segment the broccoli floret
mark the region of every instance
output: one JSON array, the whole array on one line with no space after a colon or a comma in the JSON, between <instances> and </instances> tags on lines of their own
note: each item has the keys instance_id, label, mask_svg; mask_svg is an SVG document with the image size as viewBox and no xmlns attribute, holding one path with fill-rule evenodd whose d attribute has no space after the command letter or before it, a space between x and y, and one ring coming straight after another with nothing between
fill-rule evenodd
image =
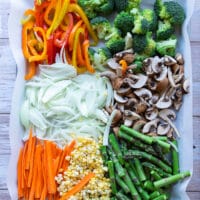
<instances>
[{"instance_id":1,"label":"broccoli floret","mask_svg":"<svg viewBox=\"0 0 200 200\"><path fill-rule=\"evenodd\" d=\"M135 9L139 9L140 8L141 0L129 0L128 7L127 5L126 11L130 12L131 10Z\"/></svg>"},{"instance_id":2,"label":"broccoli floret","mask_svg":"<svg viewBox=\"0 0 200 200\"><path fill-rule=\"evenodd\" d=\"M111 38L107 43L106 41L106 46L110 51L112 54L112 55L117 53L123 50L124 50L125 46L125 39L123 38Z\"/></svg>"},{"instance_id":3,"label":"broccoli floret","mask_svg":"<svg viewBox=\"0 0 200 200\"><path fill-rule=\"evenodd\" d=\"M174 27L168 22L170 21L159 21L158 25L158 29L156 33L156 38L159 40L165 40L171 37L171 36L174 32Z\"/></svg>"},{"instance_id":4,"label":"broccoli floret","mask_svg":"<svg viewBox=\"0 0 200 200\"><path fill-rule=\"evenodd\" d=\"M101 0L78 0L78 3L82 8L86 14L89 19L91 19L97 16L97 14L95 10L101 3Z\"/></svg>"},{"instance_id":5,"label":"broccoli floret","mask_svg":"<svg viewBox=\"0 0 200 200\"><path fill-rule=\"evenodd\" d=\"M154 10L157 16L159 16L159 14L161 10L163 5L162 0L156 0L154 4Z\"/></svg>"},{"instance_id":6,"label":"broccoli floret","mask_svg":"<svg viewBox=\"0 0 200 200\"><path fill-rule=\"evenodd\" d=\"M171 57L175 56L176 46L177 42L177 38L175 36L168 39L169 40L160 41L156 43L156 49L159 54L163 56L166 55L173 56Z\"/></svg>"},{"instance_id":7,"label":"broccoli floret","mask_svg":"<svg viewBox=\"0 0 200 200\"><path fill-rule=\"evenodd\" d=\"M111 34L108 34L105 38L106 41L112 39L110 38L120 39L122 34L121 35L121 31L115 27L112 27L110 33Z\"/></svg>"},{"instance_id":8,"label":"broccoli floret","mask_svg":"<svg viewBox=\"0 0 200 200\"><path fill-rule=\"evenodd\" d=\"M138 16L137 14L134 18L134 27L132 31L132 33L140 34L144 34L148 31L149 27L149 23L143 16L139 14Z\"/></svg>"},{"instance_id":9,"label":"broccoli floret","mask_svg":"<svg viewBox=\"0 0 200 200\"><path fill-rule=\"evenodd\" d=\"M114 0L114 2L115 8L117 12L120 12L124 10L128 7L129 0L122 0L124 1L118 0Z\"/></svg>"},{"instance_id":10,"label":"broccoli floret","mask_svg":"<svg viewBox=\"0 0 200 200\"><path fill-rule=\"evenodd\" d=\"M149 25L148 24L149 31L153 31L157 28L158 20L157 22L157 17L154 11L150 9L144 9L142 12L143 17L148 21Z\"/></svg>"},{"instance_id":11,"label":"broccoli floret","mask_svg":"<svg viewBox=\"0 0 200 200\"><path fill-rule=\"evenodd\" d=\"M114 8L114 0L105 0L101 1L100 7L99 5L96 9L95 9L98 13L106 15L111 14Z\"/></svg>"},{"instance_id":12,"label":"broccoli floret","mask_svg":"<svg viewBox=\"0 0 200 200\"><path fill-rule=\"evenodd\" d=\"M158 11L159 13L159 17L164 20L170 20L168 21L174 25L182 25L182 24L184 21L185 17L185 13L183 7L178 3L173 1L169 1L167 2L163 2L165 3L161 4L161 9L160 7Z\"/></svg>"},{"instance_id":13,"label":"broccoli floret","mask_svg":"<svg viewBox=\"0 0 200 200\"><path fill-rule=\"evenodd\" d=\"M150 32L149 32L145 35L134 35L133 38L133 46L134 52L144 55L149 56L153 56L155 53L156 46L156 42L154 41L152 37L152 33Z\"/></svg>"},{"instance_id":14,"label":"broccoli floret","mask_svg":"<svg viewBox=\"0 0 200 200\"><path fill-rule=\"evenodd\" d=\"M100 71L104 71L107 64L107 60L112 57L112 55L108 48L104 47L103 48L99 48L97 53L96 51L93 55L91 60L94 67L96 69Z\"/></svg>"},{"instance_id":15,"label":"broccoli floret","mask_svg":"<svg viewBox=\"0 0 200 200\"><path fill-rule=\"evenodd\" d=\"M126 32L131 32L132 28L133 30L134 24L134 19L133 15L132 15L127 12L122 11L122 12L119 13L116 17L114 21L114 25L121 31L123 36L124 36L128 33Z\"/></svg>"},{"instance_id":16,"label":"broccoli floret","mask_svg":"<svg viewBox=\"0 0 200 200\"><path fill-rule=\"evenodd\" d=\"M99 39L103 39L108 35L111 33L111 25L109 21L104 17L99 16L99 17L94 18L90 21L93 29L97 34L97 35Z\"/></svg>"}]
</instances>

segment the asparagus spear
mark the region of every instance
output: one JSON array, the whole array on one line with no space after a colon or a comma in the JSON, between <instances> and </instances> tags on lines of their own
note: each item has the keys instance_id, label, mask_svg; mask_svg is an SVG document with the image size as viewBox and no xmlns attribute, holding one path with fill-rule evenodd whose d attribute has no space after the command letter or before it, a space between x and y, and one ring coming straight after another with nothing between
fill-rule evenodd
<instances>
[{"instance_id":1,"label":"asparagus spear","mask_svg":"<svg viewBox=\"0 0 200 200\"><path fill-rule=\"evenodd\" d=\"M160 192L158 191L154 191L154 192L150 194L150 199L155 199L155 198L160 196Z\"/></svg>"},{"instance_id":2,"label":"asparagus spear","mask_svg":"<svg viewBox=\"0 0 200 200\"><path fill-rule=\"evenodd\" d=\"M146 177L142 166L139 159L138 158L134 158L134 162L137 173L139 177L140 182L141 181L145 181L146 179Z\"/></svg>"},{"instance_id":3,"label":"asparagus spear","mask_svg":"<svg viewBox=\"0 0 200 200\"><path fill-rule=\"evenodd\" d=\"M133 198L133 199L137 200L141 200L141 198L138 193L133 183L132 182L130 177L129 176L127 171L125 169L125 176L123 177L124 181L128 187Z\"/></svg>"},{"instance_id":4,"label":"asparagus spear","mask_svg":"<svg viewBox=\"0 0 200 200\"><path fill-rule=\"evenodd\" d=\"M116 195L117 199L120 200L130 200L129 197L128 197L122 193L120 192L119 191Z\"/></svg>"},{"instance_id":5,"label":"asparagus spear","mask_svg":"<svg viewBox=\"0 0 200 200\"><path fill-rule=\"evenodd\" d=\"M147 159L148 160L153 163L159 166L165 171L168 173L171 173L172 171L171 167L166 164L162 161L156 157L152 155L145 152L144 152L137 150L128 150L125 154L125 158L128 159L130 159L134 157Z\"/></svg>"},{"instance_id":6,"label":"asparagus spear","mask_svg":"<svg viewBox=\"0 0 200 200\"><path fill-rule=\"evenodd\" d=\"M129 163L125 163L126 170L127 170L132 181L133 181L135 185L140 185L140 182L137 177L136 173L135 173L133 168L132 167Z\"/></svg>"},{"instance_id":7,"label":"asparagus spear","mask_svg":"<svg viewBox=\"0 0 200 200\"><path fill-rule=\"evenodd\" d=\"M164 171L153 164L148 162L143 162L142 164L143 166L152 170L156 170L154 171L158 172L158 174L162 177L167 177L171 176L171 174L164 172Z\"/></svg>"},{"instance_id":8,"label":"asparagus spear","mask_svg":"<svg viewBox=\"0 0 200 200\"><path fill-rule=\"evenodd\" d=\"M179 165L179 157L178 153L174 148L172 151L172 161L173 175L178 174L180 172ZM172 143L176 146L178 146L177 140L174 140Z\"/></svg>"},{"instance_id":9,"label":"asparagus spear","mask_svg":"<svg viewBox=\"0 0 200 200\"><path fill-rule=\"evenodd\" d=\"M144 188L150 191L155 191L155 188L153 184L150 180L146 180L148 181L145 181L143 187L144 185Z\"/></svg>"},{"instance_id":10,"label":"asparagus spear","mask_svg":"<svg viewBox=\"0 0 200 200\"><path fill-rule=\"evenodd\" d=\"M100 150L104 164L106 165L106 163L108 160L107 147L102 145L100 148Z\"/></svg>"},{"instance_id":11,"label":"asparagus spear","mask_svg":"<svg viewBox=\"0 0 200 200\"><path fill-rule=\"evenodd\" d=\"M169 139L165 136L157 136L153 137L153 138L163 141L167 142L168 140Z\"/></svg>"},{"instance_id":12,"label":"asparagus spear","mask_svg":"<svg viewBox=\"0 0 200 200\"><path fill-rule=\"evenodd\" d=\"M140 133L137 131L133 129L127 127L123 125L120 127L120 130L125 132L134 137L148 144L152 144L153 140L153 138L149 136L143 135L145 134Z\"/></svg>"},{"instance_id":13,"label":"asparagus spear","mask_svg":"<svg viewBox=\"0 0 200 200\"><path fill-rule=\"evenodd\" d=\"M124 163L124 161L123 156L121 151L117 140L114 134L110 134L109 137L109 141L111 145L113 150L117 156L118 159L121 165L125 164Z\"/></svg>"},{"instance_id":14,"label":"asparagus spear","mask_svg":"<svg viewBox=\"0 0 200 200\"><path fill-rule=\"evenodd\" d=\"M153 199L154 200L167 200L167 196L164 194L162 195L160 195L160 196Z\"/></svg>"},{"instance_id":15,"label":"asparagus spear","mask_svg":"<svg viewBox=\"0 0 200 200\"><path fill-rule=\"evenodd\" d=\"M187 172L183 172L169 177L165 178L162 179L154 182L154 186L157 188L159 188L167 186L175 183L179 181L180 180L184 179L184 178L189 176L191 175L189 171L185 171Z\"/></svg>"},{"instance_id":16,"label":"asparagus spear","mask_svg":"<svg viewBox=\"0 0 200 200\"><path fill-rule=\"evenodd\" d=\"M116 180L117 184L121 187L126 194L130 192L130 190L124 181L117 175L116 176Z\"/></svg>"},{"instance_id":17,"label":"asparagus spear","mask_svg":"<svg viewBox=\"0 0 200 200\"><path fill-rule=\"evenodd\" d=\"M129 142L135 144L133 145L153 155L157 155L154 149L150 146L146 144L141 142L141 141L134 138L124 132L123 132L119 130L118 134L120 138L122 138Z\"/></svg>"},{"instance_id":18,"label":"asparagus spear","mask_svg":"<svg viewBox=\"0 0 200 200\"><path fill-rule=\"evenodd\" d=\"M110 150L108 151L111 158L114 164L114 166L119 176L121 177L125 176L125 172L124 169L117 158L114 152Z\"/></svg>"},{"instance_id":19,"label":"asparagus spear","mask_svg":"<svg viewBox=\"0 0 200 200\"><path fill-rule=\"evenodd\" d=\"M156 180L159 180L163 178L155 171L153 169L150 173L154 179L154 180L158 181Z\"/></svg>"},{"instance_id":20,"label":"asparagus spear","mask_svg":"<svg viewBox=\"0 0 200 200\"><path fill-rule=\"evenodd\" d=\"M117 189L116 184L114 170L114 165L112 161L108 161L107 163L108 167L109 175L111 181L111 185L112 193L115 194L117 193Z\"/></svg>"},{"instance_id":21,"label":"asparagus spear","mask_svg":"<svg viewBox=\"0 0 200 200\"><path fill-rule=\"evenodd\" d=\"M154 142L159 144L165 151L165 152L169 152L170 150L171 145L168 143L158 139L154 138L153 139Z\"/></svg>"},{"instance_id":22,"label":"asparagus spear","mask_svg":"<svg viewBox=\"0 0 200 200\"><path fill-rule=\"evenodd\" d=\"M142 199L147 200L151 199L150 198L149 194L141 187L139 186L137 186L137 189L142 198Z\"/></svg>"}]
</instances>

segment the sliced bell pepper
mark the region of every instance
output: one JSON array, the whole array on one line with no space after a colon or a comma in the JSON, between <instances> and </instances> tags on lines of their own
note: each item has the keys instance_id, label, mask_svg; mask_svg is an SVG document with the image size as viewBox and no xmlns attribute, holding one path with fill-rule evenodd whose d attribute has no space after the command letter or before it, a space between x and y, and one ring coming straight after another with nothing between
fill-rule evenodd
<instances>
[{"instance_id":1,"label":"sliced bell pepper","mask_svg":"<svg viewBox=\"0 0 200 200\"><path fill-rule=\"evenodd\" d=\"M46 10L45 9L44 17L45 23L50 26L53 20L53 19L50 18L54 16L50 16L53 15L53 11L55 15L55 11L56 5L57 0L51 0L51 1Z\"/></svg>"},{"instance_id":2,"label":"sliced bell pepper","mask_svg":"<svg viewBox=\"0 0 200 200\"><path fill-rule=\"evenodd\" d=\"M45 20L44 22L44 16L45 12L48 7L50 3L49 1L44 1L40 4L36 4L35 7L35 12L36 26L43 27L44 27L45 23L44 24Z\"/></svg>"},{"instance_id":3,"label":"sliced bell pepper","mask_svg":"<svg viewBox=\"0 0 200 200\"><path fill-rule=\"evenodd\" d=\"M86 15L82 9L78 4L73 3L69 5L69 12L74 12L78 14L84 22L91 36L94 41L94 45L97 45L98 43L98 38L91 26L88 19Z\"/></svg>"},{"instance_id":4,"label":"sliced bell pepper","mask_svg":"<svg viewBox=\"0 0 200 200\"><path fill-rule=\"evenodd\" d=\"M122 74L124 75L126 72L128 68L127 62L123 59L121 60L120 60L119 64L121 65L122 69Z\"/></svg>"},{"instance_id":5,"label":"sliced bell pepper","mask_svg":"<svg viewBox=\"0 0 200 200\"><path fill-rule=\"evenodd\" d=\"M29 62L38 61L45 60L47 57L47 43L46 36L44 31L45 30L40 27L33 27L33 31L39 33L41 35L43 42L43 48L42 53L38 52L38 55L33 55L28 58Z\"/></svg>"},{"instance_id":6,"label":"sliced bell pepper","mask_svg":"<svg viewBox=\"0 0 200 200\"><path fill-rule=\"evenodd\" d=\"M95 70L91 64L90 61L89 56L88 49L90 45L89 40L85 40L83 44L83 48L85 61L87 69L90 73L94 73L95 71Z\"/></svg>"},{"instance_id":7,"label":"sliced bell pepper","mask_svg":"<svg viewBox=\"0 0 200 200\"><path fill-rule=\"evenodd\" d=\"M31 62L29 63L28 64L28 72L25 76L25 78L24 76L25 80L30 80L36 73L36 63L35 62Z\"/></svg>"},{"instance_id":8,"label":"sliced bell pepper","mask_svg":"<svg viewBox=\"0 0 200 200\"><path fill-rule=\"evenodd\" d=\"M55 62L56 50L54 46L54 37L52 34L48 40L47 38L47 52L48 60L48 64L53 64Z\"/></svg>"},{"instance_id":9,"label":"sliced bell pepper","mask_svg":"<svg viewBox=\"0 0 200 200\"><path fill-rule=\"evenodd\" d=\"M37 40L35 39L31 39L33 40L29 40L27 44L30 52L31 52L32 55L38 55L38 51L39 53L43 48L43 44Z\"/></svg>"}]
</instances>

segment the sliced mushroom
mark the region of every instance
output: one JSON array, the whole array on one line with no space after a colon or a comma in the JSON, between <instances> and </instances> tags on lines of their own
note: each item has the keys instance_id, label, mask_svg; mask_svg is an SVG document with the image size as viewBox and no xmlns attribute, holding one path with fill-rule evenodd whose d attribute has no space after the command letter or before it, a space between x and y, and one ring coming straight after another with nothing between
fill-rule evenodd
<instances>
[{"instance_id":1,"label":"sliced mushroom","mask_svg":"<svg viewBox=\"0 0 200 200\"><path fill-rule=\"evenodd\" d=\"M145 113L145 118L148 120L153 120L157 118L158 114L158 109L154 107L151 107L147 109Z\"/></svg>"},{"instance_id":2,"label":"sliced mushroom","mask_svg":"<svg viewBox=\"0 0 200 200\"><path fill-rule=\"evenodd\" d=\"M134 121L135 120L141 119L141 116L134 112L130 110L124 110L124 118L127 119Z\"/></svg>"},{"instance_id":3,"label":"sliced mushroom","mask_svg":"<svg viewBox=\"0 0 200 200\"><path fill-rule=\"evenodd\" d=\"M155 119L145 124L142 130L143 133L156 132L156 130L158 125L159 119Z\"/></svg>"},{"instance_id":4,"label":"sliced mushroom","mask_svg":"<svg viewBox=\"0 0 200 200\"><path fill-rule=\"evenodd\" d=\"M183 88L185 93L189 93L190 83L189 79L186 79L183 84Z\"/></svg>"},{"instance_id":5,"label":"sliced mushroom","mask_svg":"<svg viewBox=\"0 0 200 200\"><path fill-rule=\"evenodd\" d=\"M156 94L156 92L148 102L150 105L155 105L159 99L159 94Z\"/></svg>"},{"instance_id":6,"label":"sliced mushroom","mask_svg":"<svg viewBox=\"0 0 200 200\"><path fill-rule=\"evenodd\" d=\"M117 93L120 95L124 96L130 94L132 91L130 87L126 88L121 88L117 90Z\"/></svg>"},{"instance_id":7,"label":"sliced mushroom","mask_svg":"<svg viewBox=\"0 0 200 200\"><path fill-rule=\"evenodd\" d=\"M168 71L166 66L162 66L162 70L161 73L160 73L157 75L155 75L155 80L160 81L166 78L167 74Z\"/></svg>"},{"instance_id":8,"label":"sliced mushroom","mask_svg":"<svg viewBox=\"0 0 200 200\"><path fill-rule=\"evenodd\" d=\"M116 101L117 102L123 104L124 104L128 102L128 98L126 97L123 98L122 96L118 95L116 91L114 91L114 98Z\"/></svg>"},{"instance_id":9,"label":"sliced mushroom","mask_svg":"<svg viewBox=\"0 0 200 200\"><path fill-rule=\"evenodd\" d=\"M184 77L184 74L182 72L181 74L175 75L173 76L174 80L174 81L176 84L180 82L181 82Z\"/></svg>"},{"instance_id":10,"label":"sliced mushroom","mask_svg":"<svg viewBox=\"0 0 200 200\"><path fill-rule=\"evenodd\" d=\"M147 122L144 120L142 119L137 121L133 124L132 128L137 131L141 131L143 127Z\"/></svg>"},{"instance_id":11,"label":"sliced mushroom","mask_svg":"<svg viewBox=\"0 0 200 200\"><path fill-rule=\"evenodd\" d=\"M173 76L172 72L170 68L168 68L168 78L171 85L171 86L175 88L176 86Z\"/></svg>"},{"instance_id":12,"label":"sliced mushroom","mask_svg":"<svg viewBox=\"0 0 200 200\"><path fill-rule=\"evenodd\" d=\"M107 60L107 64L109 67L110 68L114 70L117 70L115 69L122 67L120 65L115 58L111 58Z\"/></svg>"},{"instance_id":13,"label":"sliced mushroom","mask_svg":"<svg viewBox=\"0 0 200 200\"><path fill-rule=\"evenodd\" d=\"M177 99L173 102L173 106L175 110L179 110L182 105L182 99Z\"/></svg>"},{"instance_id":14,"label":"sliced mushroom","mask_svg":"<svg viewBox=\"0 0 200 200\"><path fill-rule=\"evenodd\" d=\"M112 81L116 79L117 77L117 76L114 72L110 71L104 71L106 72L102 72L100 75L102 78L104 76L110 79L110 81Z\"/></svg>"},{"instance_id":15,"label":"sliced mushroom","mask_svg":"<svg viewBox=\"0 0 200 200\"><path fill-rule=\"evenodd\" d=\"M156 107L160 109L162 109L169 108L172 104L172 100L170 98L162 97L161 97L156 104Z\"/></svg>"},{"instance_id":16,"label":"sliced mushroom","mask_svg":"<svg viewBox=\"0 0 200 200\"><path fill-rule=\"evenodd\" d=\"M118 109L123 113L125 109L125 104L122 104L118 103L117 105L117 109Z\"/></svg>"},{"instance_id":17,"label":"sliced mushroom","mask_svg":"<svg viewBox=\"0 0 200 200\"><path fill-rule=\"evenodd\" d=\"M134 79L129 79L132 77L128 78L127 81L127 82L131 88L138 89L143 87L146 83L148 79L148 77L142 74L139 74L135 77L138 79L132 80Z\"/></svg>"},{"instance_id":18,"label":"sliced mushroom","mask_svg":"<svg viewBox=\"0 0 200 200\"><path fill-rule=\"evenodd\" d=\"M169 131L171 127L170 126L168 123L160 123L158 126L157 130L157 134L160 135L167 135L167 134Z\"/></svg>"},{"instance_id":19,"label":"sliced mushroom","mask_svg":"<svg viewBox=\"0 0 200 200\"><path fill-rule=\"evenodd\" d=\"M113 127L113 131L117 137L119 131L119 127Z\"/></svg>"},{"instance_id":20,"label":"sliced mushroom","mask_svg":"<svg viewBox=\"0 0 200 200\"><path fill-rule=\"evenodd\" d=\"M160 93L161 93L167 89L169 82L168 78L166 76L165 78L157 83L156 91Z\"/></svg>"},{"instance_id":21,"label":"sliced mushroom","mask_svg":"<svg viewBox=\"0 0 200 200\"><path fill-rule=\"evenodd\" d=\"M136 113L140 114L145 112L145 111L147 108L147 104L144 102L140 102L136 104L135 104L134 108L135 108Z\"/></svg>"},{"instance_id":22,"label":"sliced mushroom","mask_svg":"<svg viewBox=\"0 0 200 200\"><path fill-rule=\"evenodd\" d=\"M113 117L112 126L119 124L118 123L122 118L122 114L119 109L118 111L117 109L114 119Z\"/></svg>"},{"instance_id":23,"label":"sliced mushroom","mask_svg":"<svg viewBox=\"0 0 200 200\"><path fill-rule=\"evenodd\" d=\"M169 138L173 138L173 128L170 128L170 129L167 134L168 139Z\"/></svg>"},{"instance_id":24,"label":"sliced mushroom","mask_svg":"<svg viewBox=\"0 0 200 200\"><path fill-rule=\"evenodd\" d=\"M166 55L165 54L164 60L164 64L168 66L170 66L176 64L177 62L173 57Z\"/></svg>"},{"instance_id":25,"label":"sliced mushroom","mask_svg":"<svg viewBox=\"0 0 200 200\"><path fill-rule=\"evenodd\" d=\"M132 97L131 99L130 97L128 101L125 105L126 107L130 109L131 108L135 106L138 102L138 100L137 99Z\"/></svg>"},{"instance_id":26,"label":"sliced mushroom","mask_svg":"<svg viewBox=\"0 0 200 200\"><path fill-rule=\"evenodd\" d=\"M152 78L148 78L147 83L147 88L151 90L151 91L155 91L157 88L158 82L156 81Z\"/></svg>"},{"instance_id":27,"label":"sliced mushroom","mask_svg":"<svg viewBox=\"0 0 200 200\"><path fill-rule=\"evenodd\" d=\"M146 100L151 99L152 98L152 94L151 91L145 88L140 88L142 89L139 89L134 92L137 96L142 98Z\"/></svg>"},{"instance_id":28,"label":"sliced mushroom","mask_svg":"<svg viewBox=\"0 0 200 200\"><path fill-rule=\"evenodd\" d=\"M184 66L182 65L176 64L172 66L171 67L172 71L174 75L180 74L184 74Z\"/></svg>"},{"instance_id":29,"label":"sliced mushroom","mask_svg":"<svg viewBox=\"0 0 200 200\"><path fill-rule=\"evenodd\" d=\"M153 72L157 74L161 72L162 71L162 67L160 66L162 66L162 62L160 58L157 56L155 56L152 61L152 68Z\"/></svg>"},{"instance_id":30,"label":"sliced mushroom","mask_svg":"<svg viewBox=\"0 0 200 200\"><path fill-rule=\"evenodd\" d=\"M125 50L124 50L115 54L115 57L119 59L122 59L124 55L129 54L133 54L134 52L132 48L129 49Z\"/></svg>"},{"instance_id":31,"label":"sliced mushroom","mask_svg":"<svg viewBox=\"0 0 200 200\"><path fill-rule=\"evenodd\" d=\"M169 123L169 124L174 130L178 137L180 137L180 134L176 127L172 122L172 119L173 121L176 117L176 116L175 112L171 109L163 109L165 110L161 110L159 113L160 118Z\"/></svg>"},{"instance_id":32,"label":"sliced mushroom","mask_svg":"<svg viewBox=\"0 0 200 200\"><path fill-rule=\"evenodd\" d=\"M135 55L132 53L127 53L123 55L123 60L124 60L129 64L133 63L134 59L135 59Z\"/></svg>"},{"instance_id":33,"label":"sliced mushroom","mask_svg":"<svg viewBox=\"0 0 200 200\"><path fill-rule=\"evenodd\" d=\"M152 75L154 73L152 67L153 58L148 58L144 60L143 63L143 68L147 75Z\"/></svg>"},{"instance_id":34,"label":"sliced mushroom","mask_svg":"<svg viewBox=\"0 0 200 200\"><path fill-rule=\"evenodd\" d=\"M181 53L177 53L175 57L176 61L177 59L178 64L183 65L184 64L184 60L182 54Z\"/></svg>"},{"instance_id":35,"label":"sliced mushroom","mask_svg":"<svg viewBox=\"0 0 200 200\"><path fill-rule=\"evenodd\" d=\"M113 87L113 89L117 90L122 87L123 83L123 78L118 77L116 78L115 79L111 81L111 83Z\"/></svg>"},{"instance_id":36,"label":"sliced mushroom","mask_svg":"<svg viewBox=\"0 0 200 200\"><path fill-rule=\"evenodd\" d=\"M133 120L127 119L124 120L124 125L128 127L131 127L133 123Z\"/></svg>"}]
</instances>

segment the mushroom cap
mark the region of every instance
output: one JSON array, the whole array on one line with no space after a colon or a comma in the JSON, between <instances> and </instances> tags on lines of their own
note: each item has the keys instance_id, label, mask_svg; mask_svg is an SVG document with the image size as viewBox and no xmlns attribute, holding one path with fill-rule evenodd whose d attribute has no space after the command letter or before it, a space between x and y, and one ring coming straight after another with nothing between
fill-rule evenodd
<instances>
[{"instance_id":1,"label":"mushroom cap","mask_svg":"<svg viewBox=\"0 0 200 200\"><path fill-rule=\"evenodd\" d=\"M128 78L125 79L125 82L128 83L129 86L134 89L138 89L143 87L146 83L148 79L148 77L142 74L139 74L135 75L129 75Z\"/></svg>"},{"instance_id":2,"label":"mushroom cap","mask_svg":"<svg viewBox=\"0 0 200 200\"><path fill-rule=\"evenodd\" d=\"M152 61L151 65L153 72L157 74L161 72L162 70L161 65L162 67L162 59L161 59L157 56L155 56L152 60Z\"/></svg>"},{"instance_id":3,"label":"mushroom cap","mask_svg":"<svg viewBox=\"0 0 200 200\"><path fill-rule=\"evenodd\" d=\"M152 98L152 94L151 91L145 88L140 88L142 89L138 89L133 92L137 95L137 96L142 98L145 99L151 99Z\"/></svg>"},{"instance_id":4,"label":"mushroom cap","mask_svg":"<svg viewBox=\"0 0 200 200\"><path fill-rule=\"evenodd\" d=\"M130 110L124 110L124 118L127 119L134 121L142 118L141 117L141 116L137 114L137 113Z\"/></svg>"},{"instance_id":5,"label":"mushroom cap","mask_svg":"<svg viewBox=\"0 0 200 200\"><path fill-rule=\"evenodd\" d=\"M170 126L168 123L160 123L158 126L157 130L157 134L160 135L167 135L167 134L170 130L171 127Z\"/></svg>"},{"instance_id":6,"label":"mushroom cap","mask_svg":"<svg viewBox=\"0 0 200 200\"><path fill-rule=\"evenodd\" d=\"M161 93L166 90L169 84L169 81L167 77L164 78L164 79L158 82L157 83L156 91L160 93Z\"/></svg>"},{"instance_id":7,"label":"mushroom cap","mask_svg":"<svg viewBox=\"0 0 200 200\"><path fill-rule=\"evenodd\" d=\"M134 108L135 108L136 113L140 114L145 112L145 111L147 108L147 103L143 102L145 101L140 101L139 103L135 104Z\"/></svg>"},{"instance_id":8,"label":"mushroom cap","mask_svg":"<svg viewBox=\"0 0 200 200\"><path fill-rule=\"evenodd\" d=\"M169 98L166 99L165 97L161 97L156 104L156 107L160 109L162 109L169 108L172 104L172 100Z\"/></svg>"},{"instance_id":9,"label":"mushroom cap","mask_svg":"<svg viewBox=\"0 0 200 200\"><path fill-rule=\"evenodd\" d=\"M166 55L164 57L164 63L166 66L170 66L176 64L177 64L176 58L175 60L173 57Z\"/></svg>"},{"instance_id":10,"label":"mushroom cap","mask_svg":"<svg viewBox=\"0 0 200 200\"><path fill-rule=\"evenodd\" d=\"M143 119L141 119L135 122L134 123L132 127L133 129L137 131L141 131L143 127L147 122Z\"/></svg>"},{"instance_id":11,"label":"mushroom cap","mask_svg":"<svg viewBox=\"0 0 200 200\"><path fill-rule=\"evenodd\" d=\"M132 91L130 87L124 88L123 86L121 89L120 87L117 91L118 94L124 96L131 93Z\"/></svg>"},{"instance_id":12,"label":"mushroom cap","mask_svg":"<svg viewBox=\"0 0 200 200\"><path fill-rule=\"evenodd\" d=\"M153 120L157 118L158 114L158 109L155 107L151 107L147 109L145 113L145 118L148 120Z\"/></svg>"},{"instance_id":13,"label":"mushroom cap","mask_svg":"<svg viewBox=\"0 0 200 200\"><path fill-rule=\"evenodd\" d=\"M114 91L114 98L116 101L117 102L121 104L124 104L128 102L128 98L126 97L123 98L123 97L116 93L118 92Z\"/></svg>"},{"instance_id":14,"label":"mushroom cap","mask_svg":"<svg viewBox=\"0 0 200 200\"><path fill-rule=\"evenodd\" d=\"M154 133L155 132L156 132L157 127L158 125L159 119L157 119L159 118L155 119L145 124L142 130L143 133L147 133L152 132L152 128Z\"/></svg>"},{"instance_id":15,"label":"mushroom cap","mask_svg":"<svg viewBox=\"0 0 200 200\"><path fill-rule=\"evenodd\" d=\"M161 110L159 113L159 117L164 120L166 121L171 120L169 121L174 120L175 120L176 116L176 114L174 110L170 109L163 109L165 110Z\"/></svg>"},{"instance_id":16,"label":"mushroom cap","mask_svg":"<svg viewBox=\"0 0 200 200\"><path fill-rule=\"evenodd\" d=\"M104 76L110 79L111 81L116 79L117 77L117 76L114 72L110 71L106 71L99 74L101 75L99 76L104 77Z\"/></svg>"},{"instance_id":17,"label":"mushroom cap","mask_svg":"<svg viewBox=\"0 0 200 200\"><path fill-rule=\"evenodd\" d=\"M172 87L175 87L173 88L177 87L172 73L171 68L170 69L169 67L167 72L169 81Z\"/></svg>"},{"instance_id":18,"label":"mushroom cap","mask_svg":"<svg viewBox=\"0 0 200 200\"><path fill-rule=\"evenodd\" d=\"M111 58L107 60L107 63L108 67L114 70L116 70L116 69L121 67L119 63L117 62L116 58Z\"/></svg>"},{"instance_id":19,"label":"mushroom cap","mask_svg":"<svg viewBox=\"0 0 200 200\"><path fill-rule=\"evenodd\" d=\"M158 74L154 76L155 80L160 81L166 78L167 74L168 71L166 66L163 65L162 67L162 71Z\"/></svg>"}]
</instances>

